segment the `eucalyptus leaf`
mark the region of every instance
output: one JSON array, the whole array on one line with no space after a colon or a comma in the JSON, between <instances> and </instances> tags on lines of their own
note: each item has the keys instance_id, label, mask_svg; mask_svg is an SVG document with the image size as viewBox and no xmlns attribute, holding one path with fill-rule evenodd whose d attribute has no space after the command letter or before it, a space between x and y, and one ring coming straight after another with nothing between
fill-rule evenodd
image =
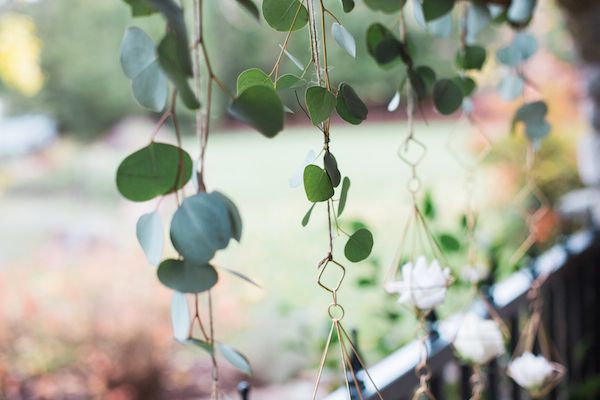
<instances>
[{"instance_id":1,"label":"eucalyptus leaf","mask_svg":"<svg viewBox=\"0 0 600 400\"><path fill-rule=\"evenodd\" d=\"M337 216L340 217L343 212L344 211L347 200L348 193L351 185L351 181L348 177L344 177L342 184L341 192L339 201L338 206Z\"/></svg>"},{"instance_id":2,"label":"eucalyptus leaf","mask_svg":"<svg viewBox=\"0 0 600 400\"><path fill-rule=\"evenodd\" d=\"M258 288L261 288L261 286L253 280L246 275L240 272L224 267L220 266L219 269L225 270L225 271L238 278Z\"/></svg>"},{"instance_id":3,"label":"eucalyptus leaf","mask_svg":"<svg viewBox=\"0 0 600 400\"><path fill-rule=\"evenodd\" d=\"M467 76L460 76L453 78L454 83L455 83L460 87L463 94L463 97L466 98L472 95L476 88L477 87L476 83L471 77Z\"/></svg>"},{"instance_id":4,"label":"eucalyptus leaf","mask_svg":"<svg viewBox=\"0 0 600 400\"><path fill-rule=\"evenodd\" d=\"M330 178L325 170L313 164L309 164L304 171L304 186L306 195L309 201L314 203L328 201L334 194L334 189Z\"/></svg>"},{"instance_id":5,"label":"eucalyptus leaf","mask_svg":"<svg viewBox=\"0 0 600 400\"><path fill-rule=\"evenodd\" d=\"M400 51L399 46L402 45L386 27L379 23L374 23L369 26L366 36L367 48L368 52L380 66L388 68L394 65L393 61L400 56Z\"/></svg>"},{"instance_id":6,"label":"eucalyptus leaf","mask_svg":"<svg viewBox=\"0 0 600 400\"><path fill-rule=\"evenodd\" d=\"M498 89L500 96L506 101L510 101L515 99L522 95L525 85L524 80L517 74L513 73L509 73L503 77L499 84Z\"/></svg>"},{"instance_id":7,"label":"eucalyptus leaf","mask_svg":"<svg viewBox=\"0 0 600 400\"><path fill-rule=\"evenodd\" d=\"M179 341L184 341L188 338L191 321L188 303L185 294L175 291L172 298L170 312L171 310L171 319L173 335L174 338Z\"/></svg>"},{"instance_id":8,"label":"eucalyptus leaf","mask_svg":"<svg viewBox=\"0 0 600 400\"><path fill-rule=\"evenodd\" d=\"M522 61L526 61L537 52L539 46L536 38L532 34L525 32L518 32L515 36L513 40L513 45L519 50Z\"/></svg>"},{"instance_id":9,"label":"eucalyptus leaf","mask_svg":"<svg viewBox=\"0 0 600 400\"><path fill-rule=\"evenodd\" d=\"M214 286L218 280L218 275L215 269L211 265L194 263L184 260L167 259L161 263L157 271L159 281L165 286L177 291L184 293L200 293L208 290Z\"/></svg>"},{"instance_id":10,"label":"eucalyptus leaf","mask_svg":"<svg viewBox=\"0 0 600 400\"><path fill-rule=\"evenodd\" d=\"M447 233L441 233L437 238L440 245L442 249L446 252L456 252L460 250L460 243L458 239L454 235Z\"/></svg>"},{"instance_id":11,"label":"eucalyptus leaf","mask_svg":"<svg viewBox=\"0 0 600 400\"><path fill-rule=\"evenodd\" d=\"M451 114L460 108L463 100L463 91L452 79L440 79L435 84L433 90L433 98L435 107L441 114L446 115Z\"/></svg>"},{"instance_id":12,"label":"eucalyptus leaf","mask_svg":"<svg viewBox=\"0 0 600 400\"><path fill-rule=\"evenodd\" d=\"M255 19L260 20L260 13L258 8L255 3L251 0L236 0L238 4L249 12Z\"/></svg>"},{"instance_id":13,"label":"eucalyptus leaf","mask_svg":"<svg viewBox=\"0 0 600 400\"><path fill-rule=\"evenodd\" d=\"M211 196L215 196L219 198L226 207L228 212L229 220L231 226L232 238L239 242L241 241L242 230L243 226L241 216L235 203L225 195L217 191L210 193Z\"/></svg>"},{"instance_id":14,"label":"eucalyptus leaf","mask_svg":"<svg viewBox=\"0 0 600 400\"><path fill-rule=\"evenodd\" d=\"M507 19L511 22L520 26L526 25L532 19L537 0L512 0L509 7L507 11Z\"/></svg>"},{"instance_id":15,"label":"eucalyptus leaf","mask_svg":"<svg viewBox=\"0 0 600 400\"><path fill-rule=\"evenodd\" d=\"M210 193L201 192L185 199L175 213L172 219L170 231L171 240L176 250L188 261L199 264L208 263L214 256L217 250L225 248L234 234L234 227L232 223L231 210L221 194L216 192Z\"/></svg>"},{"instance_id":16,"label":"eucalyptus leaf","mask_svg":"<svg viewBox=\"0 0 600 400\"><path fill-rule=\"evenodd\" d=\"M309 209L304 216L301 223L303 227L307 226L310 220L310 218L312 214L312 212L316 204L317 203L313 203Z\"/></svg>"},{"instance_id":17,"label":"eucalyptus leaf","mask_svg":"<svg viewBox=\"0 0 600 400\"><path fill-rule=\"evenodd\" d=\"M387 108L388 112L392 112L397 110L400 104L401 96L399 91L395 91L394 95L390 101L389 102Z\"/></svg>"},{"instance_id":18,"label":"eucalyptus leaf","mask_svg":"<svg viewBox=\"0 0 600 400\"><path fill-rule=\"evenodd\" d=\"M434 35L440 37L447 38L452 35L453 25L453 20L452 16L449 12L448 14L434 20L430 21L427 25L428 30Z\"/></svg>"},{"instance_id":19,"label":"eucalyptus leaf","mask_svg":"<svg viewBox=\"0 0 600 400\"><path fill-rule=\"evenodd\" d=\"M547 104L543 101L538 101L525 104L518 109L513 120L513 130L517 122L523 122L525 125L525 132L527 136L531 141L536 143L545 137L550 133L551 128L550 124L546 121L546 117L548 110Z\"/></svg>"},{"instance_id":20,"label":"eucalyptus leaf","mask_svg":"<svg viewBox=\"0 0 600 400\"><path fill-rule=\"evenodd\" d=\"M328 119L336 106L336 96L325 88L320 86L313 86L307 89L305 99L306 104L310 118L313 124L316 125Z\"/></svg>"},{"instance_id":21,"label":"eucalyptus leaf","mask_svg":"<svg viewBox=\"0 0 600 400\"><path fill-rule=\"evenodd\" d=\"M247 358L237 350L232 347L222 343L218 343L218 348L226 360L233 366L244 373L248 375L252 375L252 369L250 364Z\"/></svg>"},{"instance_id":22,"label":"eucalyptus leaf","mask_svg":"<svg viewBox=\"0 0 600 400\"><path fill-rule=\"evenodd\" d=\"M302 28L307 24L309 17L306 7L298 0L263 0L262 7L263 15L268 24L275 30L284 32L289 31L294 31Z\"/></svg>"},{"instance_id":23,"label":"eucalyptus leaf","mask_svg":"<svg viewBox=\"0 0 600 400\"><path fill-rule=\"evenodd\" d=\"M150 6L146 0L124 0L131 8L133 18L134 17L148 16L153 14L157 11L152 7Z\"/></svg>"},{"instance_id":24,"label":"eucalyptus leaf","mask_svg":"<svg viewBox=\"0 0 600 400\"><path fill-rule=\"evenodd\" d=\"M349 238L345 246L344 252L347 259L352 262L359 262L367 258L370 254L372 250L373 244L373 238L372 234L369 230L365 228L361 228L352 234Z\"/></svg>"},{"instance_id":25,"label":"eucalyptus leaf","mask_svg":"<svg viewBox=\"0 0 600 400\"><path fill-rule=\"evenodd\" d=\"M345 83L341 83L338 89L336 108L337 113L341 118L350 123L356 125L361 123L367 118L368 110L366 106L351 86Z\"/></svg>"},{"instance_id":26,"label":"eucalyptus leaf","mask_svg":"<svg viewBox=\"0 0 600 400\"><path fill-rule=\"evenodd\" d=\"M355 40L351 33L343 26L336 22L333 22L331 30L332 30L332 34L337 43L348 53L351 57L356 58L356 45Z\"/></svg>"},{"instance_id":27,"label":"eucalyptus leaf","mask_svg":"<svg viewBox=\"0 0 600 400\"><path fill-rule=\"evenodd\" d=\"M280 49L282 49L287 58L301 71L304 71L305 68L302 62L296 57L292 54L280 44L279 45Z\"/></svg>"},{"instance_id":28,"label":"eucalyptus leaf","mask_svg":"<svg viewBox=\"0 0 600 400\"><path fill-rule=\"evenodd\" d=\"M423 14L426 21L432 21L441 17L447 14L452 10L454 6L455 0L423 0L422 4Z\"/></svg>"},{"instance_id":29,"label":"eucalyptus leaf","mask_svg":"<svg viewBox=\"0 0 600 400\"><path fill-rule=\"evenodd\" d=\"M398 11L405 5L405 0L364 0L365 4L371 9L375 11L379 11L390 14Z\"/></svg>"},{"instance_id":30,"label":"eucalyptus leaf","mask_svg":"<svg viewBox=\"0 0 600 400\"><path fill-rule=\"evenodd\" d=\"M325 169L332 183L333 187L339 186L341 179L341 175L337 165L337 161L332 153L326 150L324 157L324 163Z\"/></svg>"},{"instance_id":31,"label":"eucalyptus leaf","mask_svg":"<svg viewBox=\"0 0 600 400\"><path fill-rule=\"evenodd\" d=\"M290 89L294 89L304 87L307 81L295 75L291 74L285 74L277 79L276 86L276 90Z\"/></svg>"},{"instance_id":32,"label":"eucalyptus leaf","mask_svg":"<svg viewBox=\"0 0 600 400\"><path fill-rule=\"evenodd\" d=\"M236 87L238 96L247 89L254 86L265 86L270 88L274 87L273 83L267 74L258 68L252 68L242 72L238 77Z\"/></svg>"},{"instance_id":33,"label":"eucalyptus leaf","mask_svg":"<svg viewBox=\"0 0 600 400\"><path fill-rule=\"evenodd\" d=\"M213 348L210 343L204 341L196 338L190 338L185 341L185 343L199 348L205 351L209 354L213 354Z\"/></svg>"},{"instance_id":34,"label":"eucalyptus leaf","mask_svg":"<svg viewBox=\"0 0 600 400\"><path fill-rule=\"evenodd\" d=\"M436 81L436 74L434 70L428 66L424 65L423 66L419 66L415 68L415 72L420 76L422 80L425 84L427 88L432 88L434 85Z\"/></svg>"},{"instance_id":35,"label":"eucalyptus leaf","mask_svg":"<svg viewBox=\"0 0 600 400\"><path fill-rule=\"evenodd\" d=\"M487 54L485 48L480 46L472 45L467 45L464 50L457 53L456 62L459 67L465 70L469 70L473 69L477 70L481 70L485 62Z\"/></svg>"},{"instance_id":36,"label":"eucalyptus leaf","mask_svg":"<svg viewBox=\"0 0 600 400\"><path fill-rule=\"evenodd\" d=\"M183 149L169 144L152 142L151 144L131 154L122 161L117 170L116 182L118 190L126 198L133 201L146 201L181 188L189 181L192 171L192 159Z\"/></svg>"},{"instance_id":37,"label":"eucalyptus leaf","mask_svg":"<svg viewBox=\"0 0 600 400\"><path fill-rule=\"evenodd\" d=\"M168 93L168 82L158 63L155 43L144 31L136 27L130 27L125 32L122 42L120 52L120 59L122 67L126 75L132 82L132 86L134 97L140 105L154 111L159 111L163 110L166 104Z\"/></svg>"},{"instance_id":38,"label":"eucalyptus leaf","mask_svg":"<svg viewBox=\"0 0 600 400\"><path fill-rule=\"evenodd\" d=\"M151 265L158 266L162 257L164 237L163 227L159 212L155 211L150 213L144 214L138 219L136 226L136 236L145 254L148 261Z\"/></svg>"},{"instance_id":39,"label":"eucalyptus leaf","mask_svg":"<svg viewBox=\"0 0 600 400\"><path fill-rule=\"evenodd\" d=\"M250 87L246 89L236 98L231 103L228 110L229 114L238 120L251 126L265 136L271 138L277 135L283 129L284 121L284 111L282 102L274 89L266 86L259 85Z\"/></svg>"},{"instance_id":40,"label":"eucalyptus leaf","mask_svg":"<svg viewBox=\"0 0 600 400\"><path fill-rule=\"evenodd\" d=\"M478 36L492 21L492 17L489 9L486 4L477 2L470 2L468 8L466 24L467 30L467 44L473 44L476 40Z\"/></svg>"},{"instance_id":41,"label":"eucalyptus leaf","mask_svg":"<svg viewBox=\"0 0 600 400\"><path fill-rule=\"evenodd\" d=\"M193 75L187 40L182 41L180 36L175 34L174 31L169 31L164 37L158 46L158 59L161 67L166 74L177 89L179 95L186 106L190 109L196 109L201 106L189 84L188 79Z\"/></svg>"},{"instance_id":42,"label":"eucalyptus leaf","mask_svg":"<svg viewBox=\"0 0 600 400\"><path fill-rule=\"evenodd\" d=\"M343 9L345 13L349 13L350 12L354 9L355 5L355 1L353 0L342 0Z\"/></svg>"}]
</instances>

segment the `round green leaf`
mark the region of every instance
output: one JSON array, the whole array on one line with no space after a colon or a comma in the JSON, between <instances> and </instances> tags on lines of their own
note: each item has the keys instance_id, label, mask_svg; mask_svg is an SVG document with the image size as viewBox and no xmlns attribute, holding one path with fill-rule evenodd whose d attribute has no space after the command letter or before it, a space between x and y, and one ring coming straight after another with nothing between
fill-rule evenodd
<instances>
[{"instance_id":1,"label":"round green leaf","mask_svg":"<svg viewBox=\"0 0 600 400\"><path fill-rule=\"evenodd\" d=\"M355 5L355 1L353 0L342 0L343 8L344 12L347 13L351 12L354 9Z\"/></svg>"},{"instance_id":2,"label":"round green leaf","mask_svg":"<svg viewBox=\"0 0 600 400\"><path fill-rule=\"evenodd\" d=\"M472 69L481 70L485 62L486 58L486 51L484 47L478 46L466 46L464 50L457 53L457 57L456 61L458 66L464 70L468 70Z\"/></svg>"},{"instance_id":3,"label":"round green leaf","mask_svg":"<svg viewBox=\"0 0 600 400\"><path fill-rule=\"evenodd\" d=\"M338 90L336 110L342 119L352 124L359 124L367 118L368 110L366 106L351 86L345 83L341 83Z\"/></svg>"},{"instance_id":4,"label":"round green leaf","mask_svg":"<svg viewBox=\"0 0 600 400\"><path fill-rule=\"evenodd\" d=\"M165 286L182 293L199 293L210 289L218 282L218 275L214 267L208 264L198 264L183 260L168 259L161 263L157 271L159 281Z\"/></svg>"},{"instance_id":5,"label":"round green leaf","mask_svg":"<svg viewBox=\"0 0 600 400\"><path fill-rule=\"evenodd\" d=\"M128 199L134 201L146 201L181 188L187 183L191 176L192 170L192 161L190 157L183 149L169 144L153 142L148 146L139 150L125 158L117 170L116 182L119 192Z\"/></svg>"},{"instance_id":6,"label":"round green leaf","mask_svg":"<svg viewBox=\"0 0 600 400\"><path fill-rule=\"evenodd\" d=\"M333 186L327 172L323 169L313 164L309 164L304 171L304 187L308 200L312 202L324 202L331 198L334 194Z\"/></svg>"},{"instance_id":7,"label":"round green leaf","mask_svg":"<svg viewBox=\"0 0 600 400\"><path fill-rule=\"evenodd\" d=\"M217 250L225 248L233 236L232 222L229 209L221 194L217 193L199 193L185 199L172 218L170 232L171 240L175 248L186 260L198 264L205 264L213 258Z\"/></svg>"},{"instance_id":8,"label":"round green leaf","mask_svg":"<svg viewBox=\"0 0 600 400\"><path fill-rule=\"evenodd\" d=\"M379 11L390 14L390 13L394 13L400 10L405 4L405 0L365 0L365 4L370 8L375 11Z\"/></svg>"},{"instance_id":9,"label":"round green leaf","mask_svg":"<svg viewBox=\"0 0 600 400\"><path fill-rule=\"evenodd\" d=\"M432 21L441 17L448 13L452 10L454 6L455 0L423 0L422 4L423 14L426 21Z\"/></svg>"},{"instance_id":10,"label":"round green leaf","mask_svg":"<svg viewBox=\"0 0 600 400\"><path fill-rule=\"evenodd\" d=\"M461 89L464 97L468 97L473 93L477 86L476 82L470 77L466 76L459 76L454 78L453 79L453 80Z\"/></svg>"},{"instance_id":11,"label":"round green leaf","mask_svg":"<svg viewBox=\"0 0 600 400\"><path fill-rule=\"evenodd\" d=\"M336 96L325 88L320 86L314 86L307 89L305 100L310 118L313 124L316 125L328 119L336 106Z\"/></svg>"},{"instance_id":12,"label":"round green leaf","mask_svg":"<svg viewBox=\"0 0 600 400\"><path fill-rule=\"evenodd\" d=\"M513 46L517 48L519 51L522 61L526 61L537 52L538 48L538 44L536 38L531 34L524 32L520 32L515 35L513 42Z\"/></svg>"},{"instance_id":13,"label":"round green leaf","mask_svg":"<svg viewBox=\"0 0 600 400\"><path fill-rule=\"evenodd\" d=\"M243 91L231 104L228 110L229 114L238 120L251 126L265 136L271 138L275 136L283 129L284 119L284 109L281 101L277 94L273 89L266 86L252 86Z\"/></svg>"},{"instance_id":14,"label":"round green leaf","mask_svg":"<svg viewBox=\"0 0 600 400\"><path fill-rule=\"evenodd\" d=\"M496 52L496 58L500 63L510 67L515 67L519 65L522 61L520 50L515 45L514 47L512 44L501 48Z\"/></svg>"},{"instance_id":15,"label":"round green leaf","mask_svg":"<svg viewBox=\"0 0 600 400\"><path fill-rule=\"evenodd\" d=\"M297 0L263 0L262 7L264 17L268 24L274 29L278 31L294 31L302 28L307 24L309 17L306 7Z\"/></svg>"},{"instance_id":16,"label":"round green leaf","mask_svg":"<svg viewBox=\"0 0 600 400\"><path fill-rule=\"evenodd\" d=\"M136 226L136 235L149 263L156 266L159 265L162 256L164 237L163 226L159 214L156 210L155 212L144 214L138 219Z\"/></svg>"},{"instance_id":17,"label":"round green leaf","mask_svg":"<svg viewBox=\"0 0 600 400\"><path fill-rule=\"evenodd\" d=\"M338 210L337 214L339 218L343 212L347 201L348 192L350 188L351 182L349 178L345 176L342 182L342 185L340 197L338 205Z\"/></svg>"},{"instance_id":18,"label":"round green leaf","mask_svg":"<svg viewBox=\"0 0 600 400\"><path fill-rule=\"evenodd\" d=\"M326 150L324 157L324 163L325 169L330 179L333 186L336 187L340 184L341 179L341 175L337 165L337 161L332 153Z\"/></svg>"},{"instance_id":19,"label":"round green leaf","mask_svg":"<svg viewBox=\"0 0 600 400\"><path fill-rule=\"evenodd\" d=\"M461 88L451 79L440 79L435 84L433 90L433 98L436 109L442 114L447 115L451 114L461 106L463 99L463 93Z\"/></svg>"},{"instance_id":20,"label":"round green leaf","mask_svg":"<svg viewBox=\"0 0 600 400\"><path fill-rule=\"evenodd\" d=\"M237 92L238 96L244 91L250 87L255 86L265 86L273 89L273 83L267 74L258 68L253 68L244 71L238 76L237 81Z\"/></svg>"},{"instance_id":21,"label":"round green leaf","mask_svg":"<svg viewBox=\"0 0 600 400\"><path fill-rule=\"evenodd\" d=\"M386 27L379 23L374 23L369 26L366 37L368 53L372 56L379 65L384 68L389 68L396 64L392 62L400 55L400 46L402 45Z\"/></svg>"},{"instance_id":22,"label":"round green leaf","mask_svg":"<svg viewBox=\"0 0 600 400\"><path fill-rule=\"evenodd\" d=\"M120 55L121 64L124 71L127 76L132 82L132 86L134 97L140 105L154 111L160 111L165 108L168 92L168 85L166 77L159 66L154 42L144 31L136 27L131 27L126 30L121 46Z\"/></svg>"},{"instance_id":23,"label":"round green leaf","mask_svg":"<svg viewBox=\"0 0 600 400\"><path fill-rule=\"evenodd\" d=\"M372 250L373 244L373 238L372 234L369 230L365 228L361 228L351 235L348 240L345 246L344 252L347 259L352 262L359 262L367 258L370 254Z\"/></svg>"},{"instance_id":24,"label":"round green leaf","mask_svg":"<svg viewBox=\"0 0 600 400\"><path fill-rule=\"evenodd\" d=\"M277 90L289 89L293 89L302 87L306 85L306 81L298 76L291 74L284 74L277 80L276 85Z\"/></svg>"}]
</instances>

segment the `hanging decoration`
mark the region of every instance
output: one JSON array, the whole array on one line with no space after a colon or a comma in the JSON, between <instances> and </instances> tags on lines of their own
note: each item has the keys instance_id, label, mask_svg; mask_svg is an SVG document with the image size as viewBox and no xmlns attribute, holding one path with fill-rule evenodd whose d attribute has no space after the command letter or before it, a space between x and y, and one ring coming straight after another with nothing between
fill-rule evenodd
<instances>
[{"instance_id":1,"label":"hanging decoration","mask_svg":"<svg viewBox=\"0 0 600 400\"><path fill-rule=\"evenodd\" d=\"M567 370L562 363L560 355L549 339L542 322L543 303L542 288L547 276L541 275L534 280L528 293L527 297L530 303L530 309L531 315L526 323L513 354L512 360L508 366L507 373L515 382L528 391L531 397L536 399L545 397L561 382ZM536 355L536 343L539 351Z\"/></svg>"}]
</instances>

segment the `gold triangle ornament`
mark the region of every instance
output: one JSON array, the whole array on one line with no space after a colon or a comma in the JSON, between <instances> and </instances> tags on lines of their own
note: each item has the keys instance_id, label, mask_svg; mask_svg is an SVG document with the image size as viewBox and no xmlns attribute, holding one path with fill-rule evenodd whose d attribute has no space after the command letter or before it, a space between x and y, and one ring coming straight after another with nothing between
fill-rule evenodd
<instances>
[{"instance_id":1,"label":"gold triangle ornament","mask_svg":"<svg viewBox=\"0 0 600 400\"><path fill-rule=\"evenodd\" d=\"M384 400L372 378L364 362L350 336L343 326L341 322L345 314L345 310L342 305L338 303L338 291L342 284L346 274L346 269L342 264L333 259L331 254L319 262L318 267L319 272L317 282L319 286L332 295L332 303L328 306L327 311L331 321L331 325L321 359L315 385L311 399L316 400L325 365L331 345L335 336L339 345L339 350L346 391L348 395L348 400L352 400L358 397L359 400L365 400L369 397L363 392L364 389L358 385L359 380L358 376L360 371L364 373L374 389L375 393L380 400ZM325 280L326 271L333 272L332 268L336 268L339 277L336 283L333 285L328 284ZM360 365L361 371L355 369L351 361L354 356ZM354 392L357 397L353 397Z\"/></svg>"},{"instance_id":2,"label":"gold triangle ornament","mask_svg":"<svg viewBox=\"0 0 600 400\"><path fill-rule=\"evenodd\" d=\"M525 389L533 399L539 399L548 395L563 379L566 373L566 368L562 363L560 355L549 339L542 322L543 299L541 295L541 288L547 277L548 276L539 276L532 284L527 296L530 302L531 315L526 323L521 336L513 354L507 373L514 381ZM544 364L548 372L543 380L537 384L532 386L523 386L525 382L521 381L516 368L512 368L518 360L524 357L531 359L537 359L537 362ZM537 342L540 352L539 356L534 355L534 347Z\"/></svg>"}]
</instances>

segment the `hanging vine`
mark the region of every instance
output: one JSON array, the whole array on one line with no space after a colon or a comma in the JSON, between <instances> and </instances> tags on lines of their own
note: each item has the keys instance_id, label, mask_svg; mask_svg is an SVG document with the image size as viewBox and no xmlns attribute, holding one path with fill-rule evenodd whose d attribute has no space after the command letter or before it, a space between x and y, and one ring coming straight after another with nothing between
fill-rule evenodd
<instances>
[{"instance_id":1,"label":"hanging vine","mask_svg":"<svg viewBox=\"0 0 600 400\"><path fill-rule=\"evenodd\" d=\"M354 59L357 52L355 39L323 0L262 0L263 19L276 31L285 33L272 69L268 73L258 68L247 69L238 76L235 91L231 91L215 69L206 41L204 0L190 0L193 25L193 40L190 44L183 4L170 0L126 0L136 18L160 13L166 21L165 34L157 45L140 27L127 28L121 48L121 64L131 82L133 95L141 106L161 114L147 146L124 159L117 171L117 188L126 199L141 202L157 199L154 211L141 216L137 224L137 236L150 264L156 265L159 282L175 291L171 309L175 339L205 349L211 357L212 399L220 398L218 353L244 373L251 373L250 363L241 353L216 339L212 289L223 270L252 283L247 276L214 263L216 253L227 248L231 240L241 241L242 219L233 201L218 191L208 191L205 159L210 135L215 87L229 98L228 114L271 139L283 130L286 108L280 95L284 91L293 91L299 108L322 134L322 151L303 169L303 187L310 206L301 223L306 227L315 208L324 202L327 221L327 253L317 264L317 283L332 297L327 312L332 322L322 354L312 398L316 398L331 344L337 338L345 386L350 398L352 385L360 399L364 398L351 357L355 356L372 384L366 391L383 399L342 323L345 311L337 296L347 271L335 248L336 237L345 235L344 256L353 264L367 259L373 248L373 233L362 227L349 234L340 223L350 188L350 177L343 177L332 149L332 118L335 112L343 121L357 125L367 119L368 109L350 83L333 81L327 47L331 37ZM453 23L452 10L459 9L461 25L453 72L442 78L428 65L416 65L416 51L408 31L406 0L364 0L372 10L397 15L398 30L380 23L371 24L366 31L367 50L378 65L385 69L403 65L404 76L388 108L392 112L405 99L409 131L397 152L411 173L406 187L412 201L398 253L386 280L386 290L398 294L401 302L409 306L420 323L422 351L416 370L420 382L412 398L433 397L429 388L428 335L425 318L442 302L452 281L447 260L418 203L422 182L418 172L428 149L415 133L414 118L429 95L437 112L449 116L461 109L468 120L473 122L471 98L478 85L472 73L481 70L489 57L485 48L476 43L478 35L490 23L508 23L518 31L511 43L498 51L497 60L508 68L498 90L509 101L523 94L525 85L533 86L522 68L538 47L534 37L521 31L532 18L534 6L505 6L449 0L410 0L416 24L437 36L451 36ZM481 367L503 351L503 339L498 322L469 315L454 344L460 355L474 365L472 399L478 399L482 390ZM534 149L549 132L546 104L541 100L523 103L513 119L513 128L522 122L531 143L525 195L541 196L531 176ZM182 146L182 134L177 115L179 102L195 113L195 131L198 143L195 160ZM158 209L165 198L173 198L177 206L169 227L171 243L179 256L163 261L163 227ZM476 213L471 203L473 194L469 188L466 215L469 265L474 266L478 259L475 239ZM310 49L310 59L305 65L288 51L294 33L306 27L308 35L304 37ZM482 340L484 356L475 359L460 343L471 345L473 334ZM157 136L168 121L173 125L175 144L156 142ZM536 239L531 220L539 215L528 216L529 236L517 253L519 260ZM260 11L251 0L236 1L259 20ZM298 67L300 73L279 74L286 59ZM355 7L354 0L342 0L343 11L349 14ZM470 167L467 174L472 178L475 167Z\"/></svg>"}]
</instances>

